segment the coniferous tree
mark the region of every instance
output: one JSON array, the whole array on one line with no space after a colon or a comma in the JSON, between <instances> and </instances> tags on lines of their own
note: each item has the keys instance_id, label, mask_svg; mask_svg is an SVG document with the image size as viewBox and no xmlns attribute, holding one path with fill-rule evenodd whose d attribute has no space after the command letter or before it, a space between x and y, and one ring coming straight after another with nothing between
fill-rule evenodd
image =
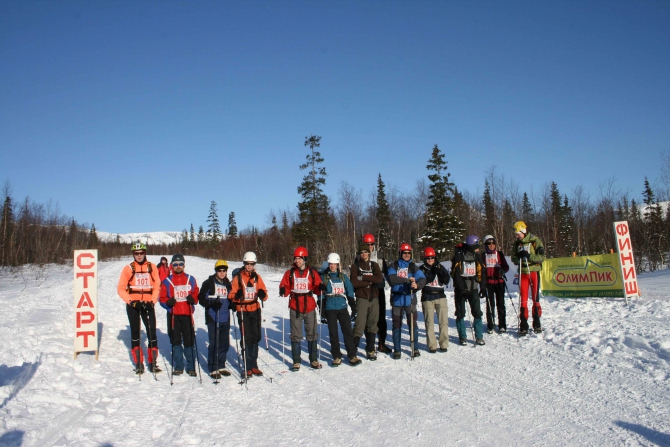
<instances>
[{"instance_id":1,"label":"coniferous tree","mask_svg":"<svg viewBox=\"0 0 670 447\"><path fill-rule=\"evenodd\" d=\"M391 256L392 243L390 229L390 224L391 218L389 204L386 195L385 186L380 173L378 179L376 203L376 216L378 233L377 236L377 245L384 256Z\"/></svg>"},{"instance_id":2,"label":"coniferous tree","mask_svg":"<svg viewBox=\"0 0 670 447\"><path fill-rule=\"evenodd\" d=\"M219 222L217 209L217 205L215 201L211 201L209 213L207 220L208 225L207 234L207 239L214 243L218 242L221 238L222 235Z\"/></svg>"},{"instance_id":3,"label":"coniferous tree","mask_svg":"<svg viewBox=\"0 0 670 447\"><path fill-rule=\"evenodd\" d=\"M647 178L645 177L643 196L645 206L645 210L643 216L643 256L647 257L649 269L652 271L662 268L665 262L664 237L665 230L663 227L664 222L662 210L657 202L653 191Z\"/></svg>"},{"instance_id":4,"label":"coniferous tree","mask_svg":"<svg viewBox=\"0 0 670 447\"><path fill-rule=\"evenodd\" d=\"M559 236L561 243L561 249L559 252L559 256L571 256L571 254L574 250L573 234L574 228L574 219L572 213L572 208L570 207L567 195L564 196L563 204L560 209Z\"/></svg>"},{"instance_id":5,"label":"coniferous tree","mask_svg":"<svg viewBox=\"0 0 670 447\"><path fill-rule=\"evenodd\" d=\"M235 213L234 212L230 212L229 214L228 223L227 235L230 237L237 237L238 235L238 229L236 223L235 217Z\"/></svg>"},{"instance_id":6,"label":"coniferous tree","mask_svg":"<svg viewBox=\"0 0 670 447\"><path fill-rule=\"evenodd\" d=\"M428 201L426 207L426 229L421 239L422 246L432 246L437 253L445 254L451 251L455 244L461 240L465 231L463 223L457 216L454 209L456 192L454 184L449 181L450 175L447 170L447 163L444 159L444 154L439 150L438 145L435 145L428 163L427 170L434 172L428 176L430 183Z\"/></svg>"},{"instance_id":7,"label":"coniferous tree","mask_svg":"<svg viewBox=\"0 0 670 447\"><path fill-rule=\"evenodd\" d=\"M14 225L14 217L12 200L10 194L10 188L8 183L6 183L3 192L5 196L0 224L0 265L8 265L11 251L11 245L10 243L12 236Z\"/></svg>"},{"instance_id":8,"label":"coniferous tree","mask_svg":"<svg viewBox=\"0 0 670 447\"><path fill-rule=\"evenodd\" d=\"M99 240L98 238L96 229L94 224L92 224L89 233L87 247L94 248L98 247Z\"/></svg>"},{"instance_id":9,"label":"coniferous tree","mask_svg":"<svg viewBox=\"0 0 670 447\"><path fill-rule=\"evenodd\" d=\"M294 223L293 232L294 239L297 243L306 247L318 260L327 254L328 240L330 239L329 228L333 221L330 211L329 197L323 192L322 187L326 182L326 167L319 166L325 161L319 151L321 137L312 135L305 138L304 146L309 148L310 152L306 157L306 162L300 166L300 170L308 170L297 190L303 199L298 203L298 222Z\"/></svg>"},{"instance_id":10,"label":"coniferous tree","mask_svg":"<svg viewBox=\"0 0 670 447\"><path fill-rule=\"evenodd\" d=\"M491 194L491 186L489 183L488 179L486 179L482 202L484 207L485 227L487 232L490 231L495 235L496 222L495 209L493 201Z\"/></svg>"},{"instance_id":11,"label":"coniferous tree","mask_svg":"<svg viewBox=\"0 0 670 447\"><path fill-rule=\"evenodd\" d=\"M194 227L192 223L191 223L190 227L189 238L189 246L192 247L196 242L196 237Z\"/></svg>"},{"instance_id":12,"label":"coniferous tree","mask_svg":"<svg viewBox=\"0 0 670 447\"><path fill-rule=\"evenodd\" d=\"M533 208L529 200L528 196L525 191L523 194L522 202L521 219L528 225L532 225L535 219L534 213L533 212Z\"/></svg>"},{"instance_id":13,"label":"coniferous tree","mask_svg":"<svg viewBox=\"0 0 670 447\"><path fill-rule=\"evenodd\" d=\"M197 238L197 242L200 243L204 242L206 239L206 235L204 231L204 229L202 225L200 225L199 228Z\"/></svg>"}]
</instances>

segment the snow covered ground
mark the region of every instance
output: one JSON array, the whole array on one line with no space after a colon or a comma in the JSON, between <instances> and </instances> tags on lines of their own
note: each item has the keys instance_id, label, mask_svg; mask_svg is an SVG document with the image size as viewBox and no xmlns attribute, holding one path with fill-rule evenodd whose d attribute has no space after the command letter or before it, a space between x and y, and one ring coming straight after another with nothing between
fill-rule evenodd
<instances>
[{"instance_id":1,"label":"snow covered ground","mask_svg":"<svg viewBox=\"0 0 670 447\"><path fill-rule=\"evenodd\" d=\"M118 233L110 233L102 231L97 231L98 239L105 242L110 242L114 241L118 238L121 243L132 243L140 241L150 245L173 244L181 241L181 233L179 232L166 231L162 232L134 233L116 234Z\"/></svg>"},{"instance_id":2,"label":"snow covered ground","mask_svg":"<svg viewBox=\"0 0 670 447\"><path fill-rule=\"evenodd\" d=\"M280 273L258 266L271 292L265 309L271 352L261 351L259 365L267 377L250 379L248 389L238 384L238 375L223 379L216 387L205 374L202 382L187 376L176 377L172 387L165 371L156 380L148 373L138 382L129 359L129 329L123 303L115 292L119 272L127 260L99 264L99 316L102 324L100 359L84 353L73 361L72 268L60 266L0 271L0 339L3 345L0 355L0 445L52 446L293 445L544 445L670 445L670 298L670 270L640 276L644 297L627 306L620 300L545 298L543 323L547 332L517 341L516 318L508 300L508 334L485 335L486 347L457 346L453 317L450 322L451 344L448 353L427 354L422 323L420 329L422 356L411 362L405 329L404 356L398 362L382 354L377 362L364 361L359 367L330 368L327 335L323 342L323 369L317 372L304 368L297 373L285 372L287 358L281 358L282 320L287 315L286 300L277 297ZM187 270L201 282L213 271L213 261L187 257ZM170 353L164 310L158 308L158 336L161 355L169 363ZM199 355L205 372L206 330L200 306L196 318ZM234 337L231 333L230 365L237 366ZM516 304L516 286L511 285Z\"/></svg>"}]
</instances>

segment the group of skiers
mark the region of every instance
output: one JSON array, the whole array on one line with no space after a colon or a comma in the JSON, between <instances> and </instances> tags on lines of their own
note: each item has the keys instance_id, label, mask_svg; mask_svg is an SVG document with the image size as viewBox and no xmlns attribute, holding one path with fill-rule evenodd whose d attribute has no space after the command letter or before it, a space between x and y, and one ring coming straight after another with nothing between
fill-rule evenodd
<instances>
[{"instance_id":1,"label":"group of skiers","mask_svg":"<svg viewBox=\"0 0 670 447\"><path fill-rule=\"evenodd\" d=\"M310 368L320 369L317 326L320 322L328 326L333 367L341 366L343 357L338 336L341 330L349 364L354 367L362 362L357 356L361 339L365 334L365 356L370 361L377 360L377 352L392 354L393 359L401 359L401 332L404 318L408 325L412 359L418 356L418 295L420 291L425 324L428 353L448 352L448 306L444 287L453 279L456 325L460 345L467 345L466 316L468 303L472 319L471 323L476 345L485 345L480 300L486 299L487 333L492 334L497 323L499 334L507 331L505 302L507 262L493 235L484 236L483 248L477 235L471 235L454 249L450 272L440 263L433 247L426 247L422 253L423 264L413 262L413 250L408 243L401 244L398 259L389 262L378 257L373 234L365 234L348 275L344 273L338 253L331 253L320 269L307 265L308 251L305 247L297 247L293 254L293 264L284 274L279 285L279 297L288 297L292 365L290 370L297 371L301 366L301 341L305 335ZM244 253L242 267L228 277L228 263L224 260L216 261L213 274L198 287L196 279L185 272L185 258L176 253L169 264L165 257L157 267L146 259L146 244L136 243L131 246L134 261L123 268L118 285L118 294L125 301L131 332L131 354L136 373L144 373L144 360L140 342L140 321L144 322L148 340L147 360L151 372L158 373L155 306L158 302L167 312L168 333L172 346L172 375L186 374L196 376L195 359L198 355L193 314L198 303L204 308L209 341L207 358L209 375L216 380L231 373L226 367L232 311L236 314L241 336L241 375L244 380L264 374L258 367L258 350L262 335L262 307L268 296L267 286L255 269L257 258L254 252ZM511 259L518 267L520 282L519 337L528 334L528 307L529 289L532 300L532 323L534 332L541 332L541 306L539 300L539 272L545 257L541 240L529 233L523 221L514 224L515 242ZM393 348L386 347L387 327L385 285L387 281L390 287ZM439 339L435 335L434 314L438 319Z\"/></svg>"}]
</instances>

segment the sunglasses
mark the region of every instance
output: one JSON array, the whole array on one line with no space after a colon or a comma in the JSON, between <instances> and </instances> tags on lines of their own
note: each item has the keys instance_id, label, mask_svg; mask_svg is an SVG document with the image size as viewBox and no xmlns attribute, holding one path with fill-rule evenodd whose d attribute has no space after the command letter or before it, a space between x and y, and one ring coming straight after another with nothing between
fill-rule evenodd
<instances>
[{"instance_id":1,"label":"sunglasses","mask_svg":"<svg viewBox=\"0 0 670 447\"><path fill-rule=\"evenodd\" d=\"M133 253L135 257L136 256L144 255L147 253L143 251L141 252L135 252Z\"/></svg>"},{"instance_id":2,"label":"sunglasses","mask_svg":"<svg viewBox=\"0 0 670 447\"><path fill-rule=\"evenodd\" d=\"M183 262L176 262L171 265L174 267L184 267L185 265L185 263Z\"/></svg>"},{"instance_id":3,"label":"sunglasses","mask_svg":"<svg viewBox=\"0 0 670 447\"><path fill-rule=\"evenodd\" d=\"M404 251L400 253L403 255L407 254L411 255L411 251Z\"/></svg>"},{"instance_id":4,"label":"sunglasses","mask_svg":"<svg viewBox=\"0 0 670 447\"><path fill-rule=\"evenodd\" d=\"M256 264L257 263L251 262L243 262L243 265L252 265L252 266Z\"/></svg>"},{"instance_id":5,"label":"sunglasses","mask_svg":"<svg viewBox=\"0 0 670 447\"><path fill-rule=\"evenodd\" d=\"M224 271L226 271L229 269L221 267L214 270L217 272Z\"/></svg>"},{"instance_id":6,"label":"sunglasses","mask_svg":"<svg viewBox=\"0 0 670 447\"><path fill-rule=\"evenodd\" d=\"M427 257L424 259L429 260L433 260L436 258L434 257Z\"/></svg>"},{"instance_id":7,"label":"sunglasses","mask_svg":"<svg viewBox=\"0 0 670 447\"><path fill-rule=\"evenodd\" d=\"M486 242L486 245L495 245L495 242Z\"/></svg>"}]
</instances>

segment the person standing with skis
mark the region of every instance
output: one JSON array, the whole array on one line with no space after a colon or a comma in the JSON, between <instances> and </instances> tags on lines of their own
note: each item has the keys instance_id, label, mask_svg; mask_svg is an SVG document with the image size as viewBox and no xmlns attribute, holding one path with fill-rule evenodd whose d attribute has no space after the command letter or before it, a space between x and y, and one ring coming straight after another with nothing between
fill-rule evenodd
<instances>
[{"instance_id":1,"label":"person standing with skis","mask_svg":"<svg viewBox=\"0 0 670 447\"><path fill-rule=\"evenodd\" d=\"M131 351L136 374L142 374L144 370L142 349L140 345L140 333L141 329L140 318L144 323L148 341L148 354L147 359L151 373L157 373L161 371L157 364L158 351L156 333L156 321L154 305L158 300L160 289L160 279L156 267L146 259L146 252L147 248L145 244L139 242L130 246L134 258L132 262L124 267L121 273L117 287L117 293L126 304L126 312L128 317L131 333Z\"/></svg>"},{"instance_id":2,"label":"person standing with skis","mask_svg":"<svg viewBox=\"0 0 670 447\"><path fill-rule=\"evenodd\" d=\"M497 310L498 317L498 327L499 333L506 333L506 311L504 299L505 286L504 279L504 274L509 271L509 266L502 251L498 250L494 236L488 234L484 239L485 250L483 254L486 267L486 280L487 296L486 303L487 331L489 334L493 333L495 314Z\"/></svg>"},{"instance_id":3,"label":"person standing with skis","mask_svg":"<svg viewBox=\"0 0 670 447\"><path fill-rule=\"evenodd\" d=\"M195 332L193 315L198 299L199 289L195 278L184 272L185 266L184 255L176 254L172 256L171 265L173 273L164 280L161 285L160 300L161 305L167 310L170 317L171 336L173 371L173 375L181 375L184 370L184 357L186 360L186 369L189 376L197 377L194 361L194 354Z\"/></svg>"},{"instance_id":4,"label":"person standing with skis","mask_svg":"<svg viewBox=\"0 0 670 447\"><path fill-rule=\"evenodd\" d=\"M243 257L243 267L231 280L232 288L228 298L236 304L238 321L241 332L242 350L244 357L244 370L242 375L244 379L263 375L257 364L259 344L262 337L261 331L262 321L260 300L264 302L268 299L267 289L262 278L255 270L257 259L255 252L246 252Z\"/></svg>"},{"instance_id":5,"label":"person standing with skis","mask_svg":"<svg viewBox=\"0 0 670 447\"><path fill-rule=\"evenodd\" d=\"M322 284L319 272L305 264L309 252L305 247L299 246L294 251L294 262L291 268L285 272L279 286L279 297L289 296L291 347L293 363L291 370L298 371L301 363L301 349L300 344L303 337L303 323L308 346L310 367L319 370L322 366L318 360L317 327L317 304L313 296L322 293Z\"/></svg>"},{"instance_id":6,"label":"person standing with skis","mask_svg":"<svg viewBox=\"0 0 670 447\"><path fill-rule=\"evenodd\" d=\"M451 274L455 291L454 295L456 322L460 345L467 345L467 335L465 322L466 310L466 300L469 304L474 322L473 327L475 335L475 344L480 345L485 345L482 328L482 315L480 298L486 298L486 270L479 249L479 238L475 235L471 235L466 238L465 245L459 244L456 248L452 263Z\"/></svg>"},{"instance_id":7,"label":"person standing with skis","mask_svg":"<svg viewBox=\"0 0 670 447\"><path fill-rule=\"evenodd\" d=\"M231 282L227 277L228 265L225 260L218 260L214 266L215 273L203 282L199 293L198 302L205 310L205 321L207 326L209 342L208 349L208 368L210 376L214 379L219 379L223 376L229 376L230 372L225 367L227 354L230 344L229 336L230 330L230 302L228 298L231 287Z\"/></svg>"},{"instance_id":8,"label":"person standing with skis","mask_svg":"<svg viewBox=\"0 0 670 447\"><path fill-rule=\"evenodd\" d=\"M376 250L376 245L374 235L370 234L365 234L363 237L363 243L368 244L370 252L370 261L375 262L378 264L382 272L382 281L376 285L378 289L379 316L377 324L378 330L378 351L382 353L391 353L392 351L386 344L387 333L388 329L386 314L387 305L386 300L384 275L388 267L385 259L380 258L381 253Z\"/></svg>"},{"instance_id":9,"label":"person standing with skis","mask_svg":"<svg viewBox=\"0 0 670 447\"><path fill-rule=\"evenodd\" d=\"M421 267L421 271L426 278L426 283L422 290L422 294L421 299L425 325L428 348L429 352L433 353L437 352L437 344L434 328L434 314L437 313L439 329L439 346L440 352L447 352L449 343L448 332L448 306L444 287L450 282L450 277L448 272L445 267L440 264L436 257L435 250L431 247L426 247L423 252L424 263Z\"/></svg>"},{"instance_id":10,"label":"person standing with skis","mask_svg":"<svg viewBox=\"0 0 670 447\"><path fill-rule=\"evenodd\" d=\"M518 266L520 277L519 285L520 297L520 329L519 336L525 336L528 332L528 305L529 289L530 289L533 302L532 308L533 326L534 333L542 333L542 328L540 319L542 315L542 308L539 300L540 282L539 273L541 269L542 262L546 259L544 247L541 241L538 237L528 233L526 224L522 221L515 222L513 229L516 239L511 256L512 262Z\"/></svg>"},{"instance_id":11,"label":"person standing with skis","mask_svg":"<svg viewBox=\"0 0 670 447\"><path fill-rule=\"evenodd\" d=\"M354 344L357 350L364 331L366 336L366 351L367 359L373 361L377 359L375 348L375 338L378 331L377 325L379 318L379 289L377 285L384 280L378 263L370 261L370 249L369 244L363 243L359 246L358 255L358 261L353 264L350 271L351 277L351 281L355 291L356 301L356 317L353 330Z\"/></svg>"},{"instance_id":12,"label":"person standing with skis","mask_svg":"<svg viewBox=\"0 0 670 447\"><path fill-rule=\"evenodd\" d=\"M354 289L348 276L341 271L340 262L340 256L336 253L330 253L327 258L328 270L322 274L322 282L326 286L321 306L325 311L325 322L328 326L333 361L331 366L336 367L342 363L342 356L339 337L338 322L341 328L350 366L356 366L362 362L357 356L351 325L351 319L347 307L347 301L352 308L356 307L354 295Z\"/></svg>"},{"instance_id":13,"label":"person standing with skis","mask_svg":"<svg viewBox=\"0 0 670 447\"><path fill-rule=\"evenodd\" d=\"M402 243L399 249L400 258L390 264L388 270L388 281L391 286L391 295L394 351L393 358L397 360L401 358L401 333L403 313L406 317L410 329L411 355L413 359L421 354L416 346L418 341L417 312L417 303L416 292L422 289L426 283L426 277L412 260L412 248L408 243Z\"/></svg>"}]
</instances>

